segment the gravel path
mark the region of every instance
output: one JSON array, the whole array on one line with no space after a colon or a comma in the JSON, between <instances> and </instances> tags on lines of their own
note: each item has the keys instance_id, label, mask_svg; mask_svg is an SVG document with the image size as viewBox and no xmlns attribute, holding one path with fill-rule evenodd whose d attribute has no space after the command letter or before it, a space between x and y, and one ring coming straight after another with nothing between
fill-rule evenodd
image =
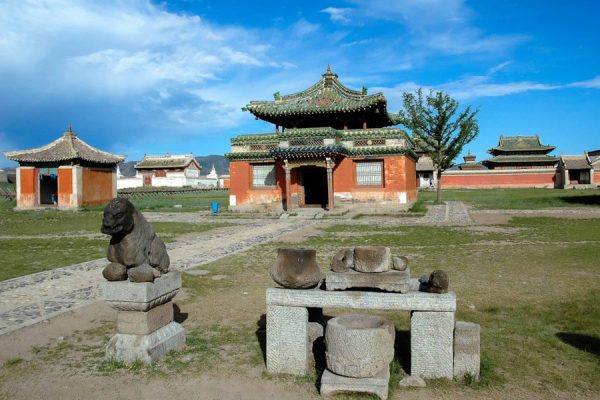
<instances>
[{"instance_id":1,"label":"gravel path","mask_svg":"<svg viewBox=\"0 0 600 400\"><path fill-rule=\"evenodd\" d=\"M7 333L97 301L100 297L99 286L103 279L100 271L108 262L105 258L91 261L0 282L0 335ZM171 261L171 269L184 270L214 261L219 259L320 223L338 223L333 219L321 219L324 214L309 210L296 216L283 219L266 218L255 219L245 217L217 220L213 222L233 223L237 225L217 228L206 232L185 235L167 245ZM463 202L449 202L445 205L430 206L425 217L413 217L391 218L387 216L377 216L351 221L340 215L339 223L379 225L417 225L421 224L436 225L468 225L473 223ZM180 213L145 213L148 221L199 222L206 222L206 215Z\"/></svg>"}]
</instances>

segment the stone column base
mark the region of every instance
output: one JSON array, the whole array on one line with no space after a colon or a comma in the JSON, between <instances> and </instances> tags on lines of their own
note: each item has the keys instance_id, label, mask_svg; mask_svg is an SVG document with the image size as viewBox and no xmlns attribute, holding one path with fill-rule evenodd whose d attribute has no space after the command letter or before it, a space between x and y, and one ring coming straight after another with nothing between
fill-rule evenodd
<instances>
[{"instance_id":1,"label":"stone column base","mask_svg":"<svg viewBox=\"0 0 600 400\"><path fill-rule=\"evenodd\" d=\"M182 326L175 322L170 322L169 324L149 334L144 335L126 334L118 333L112 337L106 347L106 356L129 364L136 362L141 362L149 364L157 360L165 355L170 351L182 347L185 343L185 332Z\"/></svg>"},{"instance_id":2,"label":"stone column base","mask_svg":"<svg viewBox=\"0 0 600 400\"><path fill-rule=\"evenodd\" d=\"M322 375L321 380L320 394L324 397L331 396L343 392L354 392L371 393L376 395L383 400L387 400L388 396L388 385L390 377L389 366L378 373L374 377L360 378L356 378L346 377L335 374L327 369L325 369Z\"/></svg>"}]
</instances>

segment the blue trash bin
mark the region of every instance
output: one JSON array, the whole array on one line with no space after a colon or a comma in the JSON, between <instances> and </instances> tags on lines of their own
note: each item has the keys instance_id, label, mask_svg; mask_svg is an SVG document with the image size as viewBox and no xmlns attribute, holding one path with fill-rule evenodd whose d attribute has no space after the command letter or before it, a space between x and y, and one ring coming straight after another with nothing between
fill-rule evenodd
<instances>
[{"instance_id":1,"label":"blue trash bin","mask_svg":"<svg viewBox=\"0 0 600 400\"><path fill-rule=\"evenodd\" d=\"M219 209L220 203L216 202L212 202L210 203L212 214L214 214L218 213Z\"/></svg>"}]
</instances>

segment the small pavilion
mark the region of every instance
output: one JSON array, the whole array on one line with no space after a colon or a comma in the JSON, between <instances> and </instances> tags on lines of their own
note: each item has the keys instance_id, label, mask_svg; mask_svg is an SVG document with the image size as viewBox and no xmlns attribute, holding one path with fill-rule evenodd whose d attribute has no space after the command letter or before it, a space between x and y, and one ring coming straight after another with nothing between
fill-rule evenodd
<instances>
[{"instance_id":1,"label":"small pavilion","mask_svg":"<svg viewBox=\"0 0 600 400\"><path fill-rule=\"evenodd\" d=\"M112 154L95 148L78 138L75 132L69 127L62 137L44 146L27 150L4 152L5 158L19 162L16 180L17 202L17 209L28 209L47 206L55 206L62 209L74 209L80 206L104 205L117 195L117 186L116 165L125 159L125 156Z\"/></svg>"},{"instance_id":2,"label":"small pavilion","mask_svg":"<svg viewBox=\"0 0 600 400\"><path fill-rule=\"evenodd\" d=\"M401 205L413 202L416 198L416 155L412 141L405 131L391 126L400 123L399 115L387 112L387 100L382 93L368 94L366 87L359 91L346 88L329 67L320 80L306 90L288 95L274 94L274 101L252 101L243 108L259 119L274 125L275 130L267 133L237 136L231 139L231 152L225 155L230 161L230 207L260 206L288 211L303 207L319 207L331 210L336 204L370 202Z\"/></svg>"}]
</instances>

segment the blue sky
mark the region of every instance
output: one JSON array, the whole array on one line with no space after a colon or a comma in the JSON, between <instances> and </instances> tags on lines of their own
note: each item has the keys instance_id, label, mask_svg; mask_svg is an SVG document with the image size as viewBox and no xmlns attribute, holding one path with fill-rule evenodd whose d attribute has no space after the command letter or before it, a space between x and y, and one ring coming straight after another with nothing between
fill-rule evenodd
<instances>
[{"instance_id":1,"label":"blue sky","mask_svg":"<svg viewBox=\"0 0 600 400\"><path fill-rule=\"evenodd\" d=\"M419 87L446 90L462 104L479 108L480 135L468 148L482 160L501 135L540 135L543 143L558 146L554 154L580 154L585 150L600 149L600 3L596 1L466 1L456 0L238 1L152 1L8 0L0 3L0 152L41 146L58 137L70 123L83 140L106 151L128 155L128 160L138 160L145 154L179 153L222 154L229 150L229 139L236 134L271 132L274 126L257 120L240 108L251 100L270 100L275 91L285 94L303 90L318 80L328 64L350 88L368 87L370 94L381 90L388 99L388 111L399 111L402 93ZM14 166L0 156L0 166Z\"/></svg>"}]
</instances>

